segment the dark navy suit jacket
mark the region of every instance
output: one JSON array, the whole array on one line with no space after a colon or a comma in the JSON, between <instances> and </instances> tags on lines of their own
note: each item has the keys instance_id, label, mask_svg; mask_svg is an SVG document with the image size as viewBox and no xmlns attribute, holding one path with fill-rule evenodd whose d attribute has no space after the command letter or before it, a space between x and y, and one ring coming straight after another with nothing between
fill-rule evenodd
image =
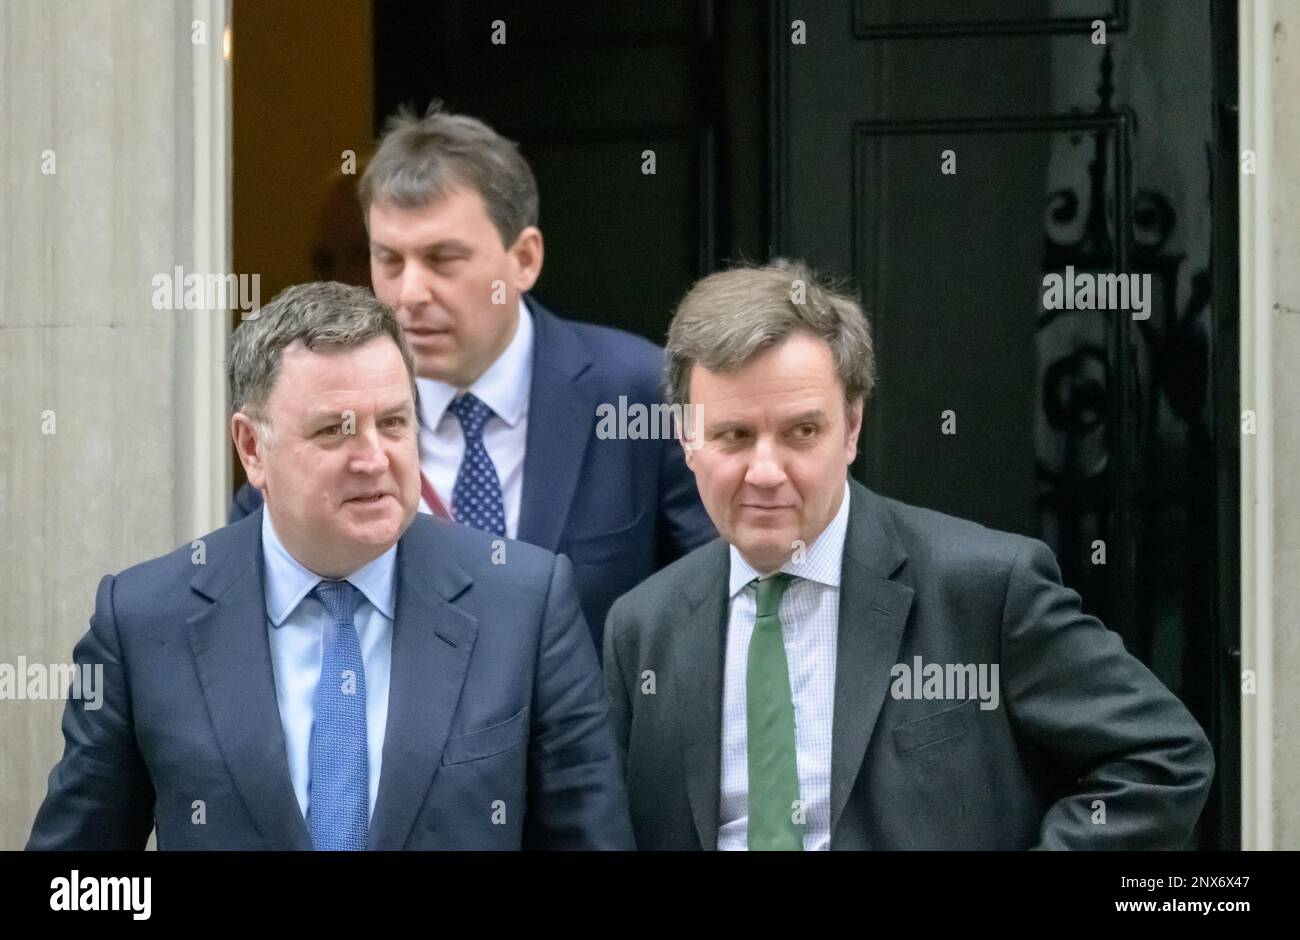
<instances>
[{"instance_id":1,"label":"dark navy suit jacket","mask_svg":"<svg viewBox=\"0 0 1300 940\"><path fill-rule=\"evenodd\" d=\"M492 537L421 513L398 541L389 705L379 789L369 832L370 849L632 848L627 802L610 730L608 701L566 560L521 542L506 542L506 564L493 564ZM89 631L74 650L76 663L103 664L102 706L92 711L69 699L63 718L65 753L50 775L48 793L35 820L28 849L142 850L156 825L159 849L310 850L311 838L292 786L277 700L266 623L260 513L204 536L205 564L196 564L189 546L101 580Z\"/></svg>"},{"instance_id":2,"label":"dark navy suit jacket","mask_svg":"<svg viewBox=\"0 0 1300 940\"><path fill-rule=\"evenodd\" d=\"M531 298L526 297L536 327L518 539L567 556L572 561L583 610L599 650L605 618L613 601L670 562L716 537L677 442L663 439L602 439L596 435L598 405L605 404L618 408L621 395L631 404L651 405L663 401L663 350L645 339L615 329L559 319ZM261 506L261 493L245 484L236 495L229 518L234 522Z\"/></svg>"}]
</instances>

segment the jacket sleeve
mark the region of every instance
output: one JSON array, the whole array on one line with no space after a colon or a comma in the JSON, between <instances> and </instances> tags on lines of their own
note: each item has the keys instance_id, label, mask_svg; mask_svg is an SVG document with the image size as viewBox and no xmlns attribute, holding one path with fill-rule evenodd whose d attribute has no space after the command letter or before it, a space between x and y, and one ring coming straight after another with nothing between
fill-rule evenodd
<instances>
[{"instance_id":1,"label":"jacket sleeve","mask_svg":"<svg viewBox=\"0 0 1300 940\"><path fill-rule=\"evenodd\" d=\"M62 725L65 746L63 755L49 775L47 796L39 808L26 849L32 850L144 850L153 827L154 789L135 740L127 678L113 605L114 578L106 575L100 583L89 630L74 650L74 663L82 675L88 666L96 684L82 686L81 698L66 701ZM94 674L102 670L102 680Z\"/></svg>"},{"instance_id":2,"label":"jacket sleeve","mask_svg":"<svg viewBox=\"0 0 1300 940\"><path fill-rule=\"evenodd\" d=\"M613 734L619 757L621 772L626 779L627 746L630 734L631 704L629 691L621 664L616 637L618 633L617 623L620 618L621 605L617 601L606 618L603 639L603 671L611 708L611 721Z\"/></svg>"},{"instance_id":3,"label":"jacket sleeve","mask_svg":"<svg viewBox=\"0 0 1300 940\"><path fill-rule=\"evenodd\" d=\"M557 556L552 570L539 644L528 767L528 811L524 825L523 844L524 849L634 849L626 789L611 730L609 705L597 653L576 595L571 564L565 556Z\"/></svg>"},{"instance_id":4,"label":"jacket sleeve","mask_svg":"<svg viewBox=\"0 0 1300 940\"><path fill-rule=\"evenodd\" d=\"M1001 631L1004 692L1013 726L1046 751L1077 785L1048 809L1041 823L1038 849L1185 849L1209 793L1215 764L1208 738L1182 703L1137 659L1125 651L1121 638L1081 610L1079 594L1063 586L1054 556L1043 542L1027 541L1012 563L1008 578Z\"/></svg>"}]
</instances>

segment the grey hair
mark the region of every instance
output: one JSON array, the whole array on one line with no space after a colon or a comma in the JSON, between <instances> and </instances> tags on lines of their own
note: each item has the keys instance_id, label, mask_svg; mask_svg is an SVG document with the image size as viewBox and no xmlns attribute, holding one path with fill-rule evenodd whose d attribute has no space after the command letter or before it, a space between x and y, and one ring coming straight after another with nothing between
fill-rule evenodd
<instances>
[{"instance_id":1,"label":"grey hair","mask_svg":"<svg viewBox=\"0 0 1300 940\"><path fill-rule=\"evenodd\" d=\"M226 361L232 410L245 413L264 430L270 431L266 405L279 375L283 351L299 339L308 350L323 348L348 349L359 346L376 337L389 336L397 345L409 376L413 401L417 400L414 363L393 311L366 289L335 282L315 282L288 287L232 332Z\"/></svg>"},{"instance_id":2,"label":"grey hair","mask_svg":"<svg viewBox=\"0 0 1300 940\"><path fill-rule=\"evenodd\" d=\"M669 330L666 350L668 386L672 404L689 404L691 370L696 363L712 372L732 372L798 331L823 339L830 346L835 372L843 388L847 409L867 401L875 382L875 360L869 325L857 300L830 285L801 263L779 259L766 266L739 267L709 275L693 286L679 304Z\"/></svg>"},{"instance_id":3,"label":"grey hair","mask_svg":"<svg viewBox=\"0 0 1300 940\"><path fill-rule=\"evenodd\" d=\"M405 105L387 121L381 139L358 184L358 197L369 229L369 208L376 203L407 209L421 209L441 200L458 187L471 187L482 197L488 215L508 250L524 229L538 223L539 197L535 177L516 145L476 118L443 111L441 101L434 99L422 119Z\"/></svg>"}]
</instances>

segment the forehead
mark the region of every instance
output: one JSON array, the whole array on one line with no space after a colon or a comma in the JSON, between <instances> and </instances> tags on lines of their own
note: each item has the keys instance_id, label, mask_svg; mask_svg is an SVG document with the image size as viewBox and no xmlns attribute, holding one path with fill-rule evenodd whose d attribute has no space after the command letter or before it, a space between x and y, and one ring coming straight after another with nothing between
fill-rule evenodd
<instances>
[{"instance_id":1,"label":"forehead","mask_svg":"<svg viewBox=\"0 0 1300 940\"><path fill-rule=\"evenodd\" d=\"M831 349L824 340L802 333L796 333L780 343L765 350L737 369L725 372L713 372L697 364L691 370L690 397L693 403L710 406L710 411L725 407L731 411L766 411L779 412L801 410L810 402L842 395L842 388L835 370Z\"/></svg>"},{"instance_id":2,"label":"forehead","mask_svg":"<svg viewBox=\"0 0 1300 940\"><path fill-rule=\"evenodd\" d=\"M324 347L309 350L300 339L286 347L281 356L279 375L271 396L271 403L294 407L335 396L402 398L410 396L409 377L398 346L390 336L375 336L359 345L350 348Z\"/></svg>"},{"instance_id":3,"label":"forehead","mask_svg":"<svg viewBox=\"0 0 1300 940\"><path fill-rule=\"evenodd\" d=\"M425 244L446 238L472 239L495 233L481 195L473 188L461 186L453 189L443 198L418 207L406 208L387 203L375 202L369 209L370 234L372 240L394 247Z\"/></svg>"}]
</instances>

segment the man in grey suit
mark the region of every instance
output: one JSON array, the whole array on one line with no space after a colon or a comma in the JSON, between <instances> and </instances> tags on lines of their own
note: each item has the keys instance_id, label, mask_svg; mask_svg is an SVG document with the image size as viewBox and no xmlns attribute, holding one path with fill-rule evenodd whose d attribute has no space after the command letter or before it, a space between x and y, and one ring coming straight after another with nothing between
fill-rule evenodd
<instances>
[{"instance_id":1,"label":"man in grey suit","mask_svg":"<svg viewBox=\"0 0 1300 940\"><path fill-rule=\"evenodd\" d=\"M686 459L721 539L695 550L619 599L609 613L604 638L605 669L638 846L643 849L1137 849L1185 847L1207 796L1214 770L1210 743L1186 709L1099 621L1081 612L1078 594L1062 586L1054 556L1043 543L883 498L848 478L874 370L870 331L856 302L825 287L799 266L783 265L717 273L694 286L674 316L667 348L672 401L702 411L682 423Z\"/></svg>"},{"instance_id":2,"label":"man in grey suit","mask_svg":"<svg viewBox=\"0 0 1300 940\"><path fill-rule=\"evenodd\" d=\"M394 313L361 288L321 282L289 288L234 333L229 358L233 439L246 471L266 500L252 515L166 555L102 579L89 631L75 649L76 662L103 664L103 707L90 710L69 699L62 724L66 745L27 843L30 849L142 849L153 829L160 849L388 850L407 849L631 848L632 838L599 667L565 557L416 512L420 494L414 366Z\"/></svg>"}]
</instances>

